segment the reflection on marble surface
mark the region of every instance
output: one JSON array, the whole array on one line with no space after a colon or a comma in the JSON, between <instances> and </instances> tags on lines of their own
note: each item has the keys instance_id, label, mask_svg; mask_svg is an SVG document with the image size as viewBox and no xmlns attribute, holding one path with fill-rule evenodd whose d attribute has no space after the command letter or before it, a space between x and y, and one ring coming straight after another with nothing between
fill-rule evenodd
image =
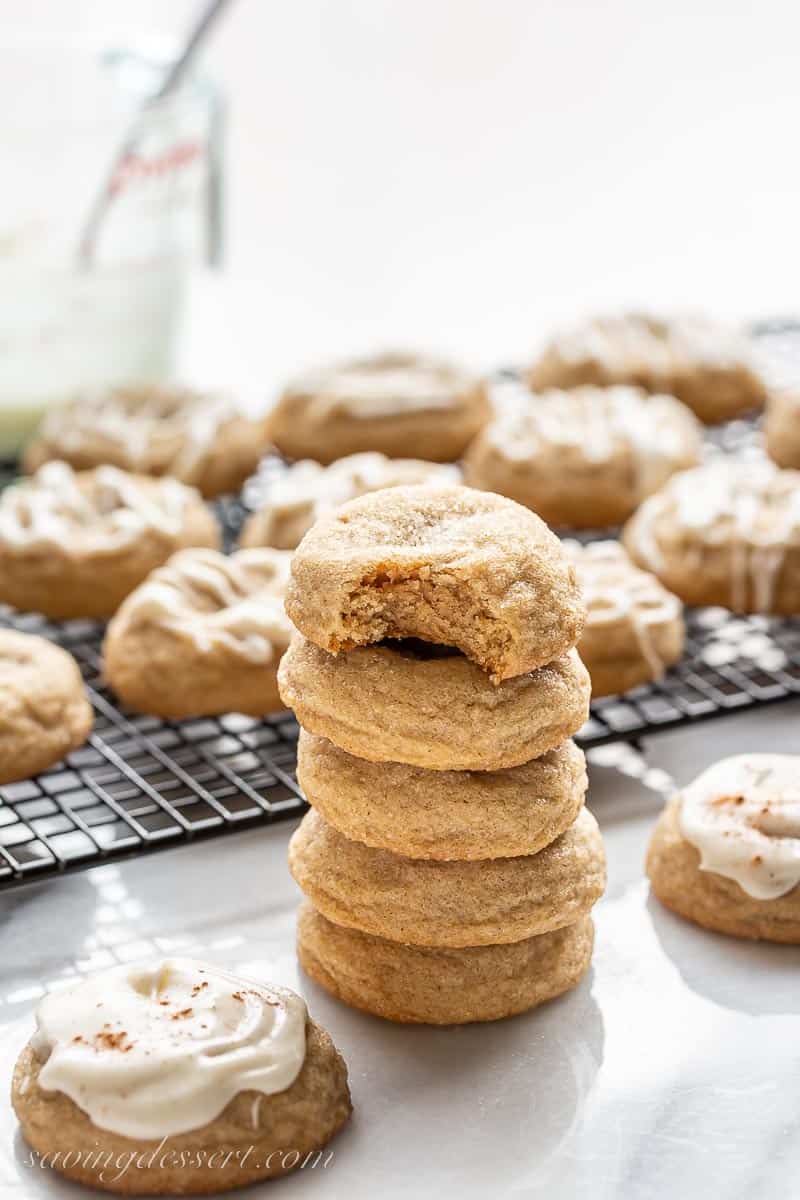
<instances>
[{"instance_id":1,"label":"reflection on marble surface","mask_svg":"<svg viewBox=\"0 0 800 1200\"><path fill-rule=\"evenodd\" d=\"M734 732L714 742L723 725L650 746L652 767L623 755L624 772L594 762L590 803L604 830L609 854L610 891L596 910L598 938L593 972L574 992L540 1010L506 1022L448 1030L398 1027L346 1009L298 974L292 941L297 893L284 865L288 828L256 831L31 887L3 898L0 974L0 1073L8 1078L17 1051L29 1033L31 1008L45 989L62 986L78 973L157 953L189 953L297 987L343 1051L350 1068L355 1110L353 1123L334 1144L334 1161L311 1181L301 1173L277 1185L281 1196L299 1196L311 1187L321 1200L421 1197L545 1197L549 1200L772 1200L789 1195L800 1170L800 1144L796 1136L800 949L746 944L696 929L651 901L641 870L645 849L667 777L691 778L710 757L722 757ZM30 1166L6 1099L0 1103L0 1194L13 1200L85 1194ZM754 742L787 750L798 712L789 706L770 714L770 737L747 724ZM275 1184L257 1186L242 1195L271 1195Z\"/></svg>"}]
</instances>

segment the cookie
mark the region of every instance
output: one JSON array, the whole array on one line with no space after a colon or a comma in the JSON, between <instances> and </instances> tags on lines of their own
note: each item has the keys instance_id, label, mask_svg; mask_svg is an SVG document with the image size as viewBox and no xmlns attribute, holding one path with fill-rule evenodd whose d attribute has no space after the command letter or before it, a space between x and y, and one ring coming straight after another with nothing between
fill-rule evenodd
<instances>
[{"instance_id":1,"label":"cookie","mask_svg":"<svg viewBox=\"0 0 800 1200\"><path fill-rule=\"evenodd\" d=\"M383 490L355 499L317 523L304 537L294 556L285 608L295 625L315 644L333 653L391 638L415 638L456 648L490 674L494 683L531 671L565 654L577 641L586 618L575 574L555 535L533 513L505 498L463 487L414 486Z\"/></svg>"},{"instance_id":2,"label":"cookie","mask_svg":"<svg viewBox=\"0 0 800 1200\"><path fill-rule=\"evenodd\" d=\"M652 393L666 393L682 400L705 424L723 421L763 406L766 395L765 383L754 365L751 340L740 330L699 316L684 315L666 319L643 314L633 313L595 318L555 336L528 375L533 389L539 391L548 388L572 388L584 385L632 384Z\"/></svg>"},{"instance_id":3,"label":"cookie","mask_svg":"<svg viewBox=\"0 0 800 1200\"><path fill-rule=\"evenodd\" d=\"M584 754L571 740L522 766L499 771L432 771L399 763L373 763L350 755L326 739L301 730L298 746L297 779L308 801L340 832L350 839L414 858L466 860L534 854L556 839L574 822L583 804L587 784Z\"/></svg>"},{"instance_id":4,"label":"cookie","mask_svg":"<svg viewBox=\"0 0 800 1200\"><path fill-rule=\"evenodd\" d=\"M122 386L75 397L71 402L50 409L25 455L25 467L30 473L49 461L60 460L81 471L108 464L139 475L171 476L197 488L206 498L238 490L245 479L253 473L267 445L266 422L245 417L230 397L174 385Z\"/></svg>"},{"instance_id":5,"label":"cookie","mask_svg":"<svg viewBox=\"0 0 800 1200\"><path fill-rule=\"evenodd\" d=\"M742 938L800 945L800 756L749 754L722 760L704 772L667 805L653 833L647 857L647 872L655 895L668 908L703 927Z\"/></svg>"},{"instance_id":6,"label":"cookie","mask_svg":"<svg viewBox=\"0 0 800 1200\"><path fill-rule=\"evenodd\" d=\"M490 415L483 382L462 369L441 360L409 354L389 353L342 363L304 375L289 384L272 411L269 426L272 442L290 459L310 458L325 464L355 453L377 451L394 458L417 457L422 451L426 459L440 463L456 460Z\"/></svg>"},{"instance_id":7,"label":"cookie","mask_svg":"<svg viewBox=\"0 0 800 1200\"><path fill-rule=\"evenodd\" d=\"M648 499L626 525L622 540L635 563L656 575L669 590L691 605L717 605L738 611L790 615L800 612L800 472L781 470L767 462L720 459L674 477L663 490Z\"/></svg>"},{"instance_id":8,"label":"cookie","mask_svg":"<svg viewBox=\"0 0 800 1200\"><path fill-rule=\"evenodd\" d=\"M127 597L108 627L103 647L104 674L123 703L141 712L176 719L236 711L257 716L283 708L277 689L277 666L294 632L283 606L291 556L288 551L250 548L227 557L211 549L189 549L178 552Z\"/></svg>"},{"instance_id":9,"label":"cookie","mask_svg":"<svg viewBox=\"0 0 800 1200\"><path fill-rule=\"evenodd\" d=\"M325 1031L309 1019L304 1002L292 992L236 977L217 967L182 958L118 967L48 995L37 1010L37 1031L19 1057L13 1078L12 1101L25 1140L48 1166L74 1181L124 1195L210 1195L283 1174L315 1156L347 1120L351 1111L345 1064Z\"/></svg>"},{"instance_id":10,"label":"cookie","mask_svg":"<svg viewBox=\"0 0 800 1200\"><path fill-rule=\"evenodd\" d=\"M575 987L589 969L593 944L593 924L588 916L557 930L505 944L460 948L411 947L332 923L305 901L301 906L298 919L298 958L307 974L336 997L351 1006L395 1022L446 1025L502 1019L538 1006Z\"/></svg>"},{"instance_id":11,"label":"cookie","mask_svg":"<svg viewBox=\"0 0 800 1200\"><path fill-rule=\"evenodd\" d=\"M521 765L561 744L586 722L591 688L588 675L575 650L538 670L494 686L482 670L461 655L427 643L399 642L362 648L333 657L300 636L295 636L278 669L279 694L304 728L331 741L350 754L374 762L403 763L436 771L493 771Z\"/></svg>"},{"instance_id":12,"label":"cookie","mask_svg":"<svg viewBox=\"0 0 800 1200\"><path fill-rule=\"evenodd\" d=\"M561 527L587 528L617 525L630 516L644 499L662 486L673 473L699 463L702 443L701 427L687 407L668 395L649 396L633 387L581 387L571 391L548 390L534 396L521 384L507 383L495 387L493 418L471 445L465 458L465 480L471 486L502 494L535 511L547 523Z\"/></svg>"},{"instance_id":13,"label":"cookie","mask_svg":"<svg viewBox=\"0 0 800 1200\"><path fill-rule=\"evenodd\" d=\"M34 610L54 619L110 616L130 592L154 569L184 546L219 546L217 523L197 492L170 478L156 479L128 474L110 466L76 474L67 464L52 462L42 467L35 475L6 489L0 496L0 600L22 610Z\"/></svg>"},{"instance_id":14,"label":"cookie","mask_svg":"<svg viewBox=\"0 0 800 1200\"><path fill-rule=\"evenodd\" d=\"M770 394L767 403L764 425L767 451L773 461L783 468L800 468L800 391L794 389L782 388Z\"/></svg>"},{"instance_id":15,"label":"cookie","mask_svg":"<svg viewBox=\"0 0 800 1200\"><path fill-rule=\"evenodd\" d=\"M681 659L685 642L685 628L682 603L652 575L635 567L622 545L615 541L600 541L584 545L572 540L563 543L575 564L588 614L578 651L590 675L593 697L619 694L642 684L660 679L668 668Z\"/></svg>"},{"instance_id":16,"label":"cookie","mask_svg":"<svg viewBox=\"0 0 800 1200\"><path fill-rule=\"evenodd\" d=\"M365 452L346 457L325 467L311 460L302 460L289 466L271 482L266 503L249 517L244 526L240 541L241 546L271 546L283 549L294 549L312 525L350 499L384 488L425 483L436 485L460 484L462 475L460 468L454 464L431 463L416 459L391 459L377 452Z\"/></svg>"},{"instance_id":17,"label":"cookie","mask_svg":"<svg viewBox=\"0 0 800 1200\"><path fill-rule=\"evenodd\" d=\"M587 915L605 888L605 854L597 823L588 810L582 809L572 827L536 855L468 861L439 861L408 858L346 839L313 808L303 819L289 844L289 868L296 882L318 911L335 923L408 945L453 947L478 946L517 941L571 924Z\"/></svg>"},{"instance_id":18,"label":"cookie","mask_svg":"<svg viewBox=\"0 0 800 1200\"><path fill-rule=\"evenodd\" d=\"M93 715L77 663L67 652L42 638L0 629L0 785L27 778L44 770L84 743L92 727Z\"/></svg>"}]
</instances>

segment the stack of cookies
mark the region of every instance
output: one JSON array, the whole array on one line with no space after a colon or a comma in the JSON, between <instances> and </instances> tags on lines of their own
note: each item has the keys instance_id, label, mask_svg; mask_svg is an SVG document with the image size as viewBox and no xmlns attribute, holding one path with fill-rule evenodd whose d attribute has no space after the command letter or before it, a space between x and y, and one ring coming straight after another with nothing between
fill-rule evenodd
<instances>
[{"instance_id":1,"label":"stack of cookies","mask_svg":"<svg viewBox=\"0 0 800 1200\"><path fill-rule=\"evenodd\" d=\"M550 531L532 512L505 498L461 487L424 485L381 490L349 502L311 528L294 555L286 608L298 631L279 668L280 693L302 725L297 776L312 807L289 845L290 870L307 897L299 917L298 953L307 974L348 1004L396 1021L444 1024L496 1019L528 1009L574 986L588 969L594 939L590 911L606 885L604 851L595 820L583 807L586 780L583 756L570 738L588 716L589 678L575 648L585 615L573 567Z\"/></svg>"}]
</instances>

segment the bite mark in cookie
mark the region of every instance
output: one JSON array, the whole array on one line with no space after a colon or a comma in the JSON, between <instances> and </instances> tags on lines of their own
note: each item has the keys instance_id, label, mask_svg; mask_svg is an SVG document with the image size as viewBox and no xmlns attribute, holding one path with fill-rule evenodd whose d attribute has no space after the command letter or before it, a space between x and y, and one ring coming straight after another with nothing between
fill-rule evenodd
<instances>
[{"instance_id":1,"label":"bite mark in cookie","mask_svg":"<svg viewBox=\"0 0 800 1200\"><path fill-rule=\"evenodd\" d=\"M585 617L575 574L557 539L534 513L502 497L470 489L419 486L388 489L356 499L316 524L303 539L294 556L286 609L296 626L313 642L332 654L392 638L414 638L454 646L488 673L495 684L530 671L564 654L578 639Z\"/></svg>"}]
</instances>

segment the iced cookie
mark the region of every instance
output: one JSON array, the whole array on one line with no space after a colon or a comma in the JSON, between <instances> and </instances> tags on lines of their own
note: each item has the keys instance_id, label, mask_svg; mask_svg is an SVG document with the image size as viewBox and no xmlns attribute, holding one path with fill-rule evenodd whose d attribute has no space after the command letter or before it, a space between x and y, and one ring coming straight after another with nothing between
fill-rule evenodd
<instances>
[{"instance_id":1,"label":"iced cookie","mask_svg":"<svg viewBox=\"0 0 800 1200\"><path fill-rule=\"evenodd\" d=\"M421 457L431 461L446 462L457 459L488 417L488 403L483 382L465 371L441 360L406 354L384 354L323 368L292 381L283 393L271 414L269 429L274 444L290 459L310 458L325 464L358 452L377 451L394 458Z\"/></svg>"},{"instance_id":2,"label":"iced cookie","mask_svg":"<svg viewBox=\"0 0 800 1200\"><path fill-rule=\"evenodd\" d=\"M27 778L44 770L84 743L92 727L92 712L77 663L67 652L42 638L0 629L0 785Z\"/></svg>"},{"instance_id":3,"label":"iced cookie","mask_svg":"<svg viewBox=\"0 0 800 1200\"><path fill-rule=\"evenodd\" d=\"M747 754L720 761L699 776L667 805L654 831L647 856L647 870L654 893L665 906L703 927L743 938L800 944L800 755Z\"/></svg>"},{"instance_id":4,"label":"iced cookie","mask_svg":"<svg viewBox=\"0 0 800 1200\"><path fill-rule=\"evenodd\" d=\"M34 610L55 619L109 616L148 573L184 546L218 546L218 526L197 492L172 478L156 479L128 474L111 466L76 474L67 464L52 462L42 467L35 475L6 489L0 496L0 600L22 610Z\"/></svg>"},{"instance_id":5,"label":"iced cookie","mask_svg":"<svg viewBox=\"0 0 800 1200\"><path fill-rule=\"evenodd\" d=\"M222 394L206 393L174 385L126 386L83 395L49 411L25 456L26 470L33 471L53 459L66 462L78 471L108 464L140 475L174 477L197 488L206 498L238 490L244 480L252 474L267 445L266 422L243 416L231 398Z\"/></svg>"},{"instance_id":6,"label":"iced cookie","mask_svg":"<svg viewBox=\"0 0 800 1200\"><path fill-rule=\"evenodd\" d=\"M105 675L119 697L132 709L172 719L237 711L257 716L282 708L277 686L277 666L294 632L283 606L291 556L288 551L250 548L227 557L211 549L188 549L177 553L128 596L109 625L103 647Z\"/></svg>"},{"instance_id":7,"label":"iced cookie","mask_svg":"<svg viewBox=\"0 0 800 1200\"><path fill-rule=\"evenodd\" d=\"M505 498L468 488L419 486L383 490L352 500L309 530L294 555L286 606L293 623L315 644L333 653L391 638L413 638L457 648L497 682L525 674L565 654L578 640L585 616L574 571L555 536L535 514Z\"/></svg>"},{"instance_id":8,"label":"iced cookie","mask_svg":"<svg viewBox=\"0 0 800 1200\"><path fill-rule=\"evenodd\" d=\"M587 916L570 925L512 943L461 948L434 948L405 945L332 923L305 900L298 917L298 957L307 974L336 997L351 1006L396 1022L446 1025L505 1018L535 1007L575 987L589 968L593 943L593 923Z\"/></svg>"},{"instance_id":9,"label":"iced cookie","mask_svg":"<svg viewBox=\"0 0 800 1200\"><path fill-rule=\"evenodd\" d=\"M416 459L391 459L377 452L366 452L346 457L325 467L311 460L302 460L291 465L271 483L265 504L249 517L242 532L241 546L272 546L283 549L294 549L311 526L320 518L329 514L346 501L371 492L391 487L427 483L437 485L457 484L461 482L461 469L453 464L431 463Z\"/></svg>"},{"instance_id":10,"label":"iced cookie","mask_svg":"<svg viewBox=\"0 0 800 1200\"><path fill-rule=\"evenodd\" d=\"M304 1002L292 992L235 976L218 967L181 958L117 967L50 994L38 1006L36 1032L19 1057L13 1079L12 1102L26 1141L53 1169L75 1181L111 1192L132 1195L210 1195L284 1174L316 1155L348 1119L351 1109L346 1066L327 1033L309 1018Z\"/></svg>"},{"instance_id":11,"label":"iced cookie","mask_svg":"<svg viewBox=\"0 0 800 1200\"><path fill-rule=\"evenodd\" d=\"M648 499L626 525L623 538L627 551L640 567L655 574L668 589L691 605L718 605L738 611L790 615L800 612L800 472L780 469L765 461L718 460L675 476L661 491Z\"/></svg>"},{"instance_id":12,"label":"iced cookie","mask_svg":"<svg viewBox=\"0 0 800 1200\"><path fill-rule=\"evenodd\" d=\"M765 384L754 366L751 341L741 330L702 317L686 315L664 320L645 314L632 313L593 319L555 336L530 372L530 382L536 391L551 388L572 388L583 385L633 384L653 393L667 393L686 403L705 423L719 422L763 406L766 394Z\"/></svg>"},{"instance_id":13,"label":"iced cookie","mask_svg":"<svg viewBox=\"0 0 800 1200\"><path fill-rule=\"evenodd\" d=\"M768 397L764 426L767 450L772 460L782 467L793 468L800 468L800 389L779 389Z\"/></svg>"},{"instance_id":14,"label":"iced cookie","mask_svg":"<svg viewBox=\"0 0 800 1200\"><path fill-rule=\"evenodd\" d=\"M574 561L588 614L578 651L590 675L593 697L617 694L662 677L666 670L682 657L685 639L682 602L664 587L655 576L637 568L617 541L599 541L584 546L573 540L564 544Z\"/></svg>"},{"instance_id":15,"label":"iced cookie","mask_svg":"<svg viewBox=\"0 0 800 1200\"><path fill-rule=\"evenodd\" d=\"M466 860L534 854L560 836L574 822L582 806L587 783L583 752L570 740L540 757L515 768L497 771L432 771L399 763L373 763L346 753L326 739L302 730L298 745L297 779L307 799L335 828L352 840L414 858Z\"/></svg>"},{"instance_id":16,"label":"iced cookie","mask_svg":"<svg viewBox=\"0 0 800 1200\"><path fill-rule=\"evenodd\" d=\"M547 523L561 527L586 528L616 525L626 519L646 497L662 486L673 473L699 463L702 440L701 427L687 407L666 394L648 397L642 390L630 387L581 387L571 391L550 390L534 396L520 384L506 383L495 388L493 418L471 445L465 459L466 483L506 496L535 511Z\"/></svg>"},{"instance_id":17,"label":"iced cookie","mask_svg":"<svg viewBox=\"0 0 800 1200\"><path fill-rule=\"evenodd\" d=\"M605 854L597 823L588 810L582 809L572 827L536 855L468 861L438 861L408 858L346 839L313 808L304 818L289 844L289 866L293 876L314 907L332 922L408 945L460 947L514 942L572 924L587 915L605 888Z\"/></svg>"},{"instance_id":18,"label":"iced cookie","mask_svg":"<svg viewBox=\"0 0 800 1200\"><path fill-rule=\"evenodd\" d=\"M374 762L404 763L437 771L493 771L518 766L555 748L580 728L588 717L590 687L588 672L574 651L533 672L493 685L484 672L463 656L426 643L401 642L365 647L334 657L297 634L283 658L278 673L280 696L306 730L324 737L352 755Z\"/></svg>"}]
</instances>

